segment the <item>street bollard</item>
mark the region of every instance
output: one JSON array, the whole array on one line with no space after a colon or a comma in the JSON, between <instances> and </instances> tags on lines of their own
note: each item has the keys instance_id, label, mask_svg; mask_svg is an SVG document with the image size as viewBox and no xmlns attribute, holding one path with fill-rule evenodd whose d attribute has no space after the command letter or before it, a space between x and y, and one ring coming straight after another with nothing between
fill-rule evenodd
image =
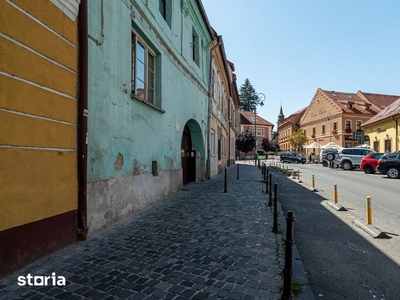
<instances>
[{"instance_id":1,"label":"street bollard","mask_svg":"<svg viewBox=\"0 0 400 300\"><path fill-rule=\"evenodd\" d=\"M225 167L225 173L224 188L224 193L227 193L227 170Z\"/></svg>"},{"instance_id":2,"label":"street bollard","mask_svg":"<svg viewBox=\"0 0 400 300\"><path fill-rule=\"evenodd\" d=\"M294 170L292 167L292 174L291 172L292 176L292 179L295 179Z\"/></svg>"},{"instance_id":3,"label":"street bollard","mask_svg":"<svg viewBox=\"0 0 400 300\"><path fill-rule=\"evenodd\" d=\"M297 173L298 175L298 179L300 182L300 173L299 169Z\"/></svg>"},{"instance_id":4,"label":"street bollard","mask_svg":"<svg viewBox=\"0 0 400 300\"><path fill-rule=\"evenodd\" d=\"M371 198L372 197L368 196L366 198L366 204L367 208L366 213L367 224L369 225L372 224L372 211Z\"/></svg>"},{"instance_id":5,"label":"street bollard","mask_svg":"<svg viewBox=\"0 0 400 300\"><path fill-rule=\"evenodd\" d=\"M269 171L270 170L266 169L266 181L265 179L266 185L266 193L268 193L268 183Z\"/></svg>"},{"instance_id":6,"label":"street bollard","mask_svg":"<svg viewBox=\"0 0 400 300\"><path fill-rule=\"evenodd\" d=\"M334 203L338 203L338 197L337 184L334 184Z\"/></svg>"},{"instance_id":7,"label":"street bollard","mask_svg":"<svg viewBox=\"0 0 400 300\"><path fill-rule=\"evenodd\" d=\"M286 170L286 171L285 175L288 176L289 176L289 170L287 165Z\"/></svg>"},{"instance_id":8,"label":"street bollard","mask_svg":"<svg viewBox=\"0 0 400 300\"><path fill-rule=\"evenodd\" d=\"M273 233L277 234L278 232L278 212L277 205L279 196L278 195L278 185L276 184L274 184L274 212L273 214L274 218L273 229Z\"/></svg>"},{"instance_id":9,"label":"street bollard","mask_svg":"<svg viewBox=\"0 0 400 300\"><path fill-rule=\"evenodd\" d=\"M237 164L237 180L239 180L239 164Z\"/></svg>"},{"instance_id":10,"label":"street bollard","mask_svg":"<svg viewBox=\"0 0 400 300\"><path fill-rule=\"evenodd\" d=\"M267 174L266 176L267 171L267 167L265 162L264 164L264 174L263 172L264 177L264 181L266 181L266 178Z\"/></svg>"},{"instance_id":11,"label":"street bollard","mask_svg":"<svg viewBox=\"0 0 400 300\"><path fill-rule=\"evenodd\" d=\"M291 286L293 273L292 261L294 241L293 237L294 235L294 222L295 220L293 211L288 211L286 219L287 220L287 224L285 244L286 245L285 250L285 265L283 271L284 280L283 287L283 292L281 296L281 300L291 300L292 298Z\"/></svg>"},{"instance_id":12,"label":"street bollard","mask_svg":"<svg viewBox=\"0 0 400 300\"><path fill-rule=\"evenodd\" d=\"M312 188L315 189L315 181L314 174L312 174Z\"/></svg>"},{"instance_id":13,"label":"street bollard","mask_svg":"<svg viewBox=\"0 0 400 300\"><path fill-rule=\"evenodd\" d=\"M272 206L272 174L269 174L269 201L268 206Z\"/></svg>"}]
</instances>

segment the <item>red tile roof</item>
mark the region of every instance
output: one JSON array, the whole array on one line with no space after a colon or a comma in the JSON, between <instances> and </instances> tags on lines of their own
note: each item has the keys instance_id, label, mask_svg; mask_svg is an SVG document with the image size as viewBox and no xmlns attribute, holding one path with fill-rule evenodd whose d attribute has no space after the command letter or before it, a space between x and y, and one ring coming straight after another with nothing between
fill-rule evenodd
<instances>
[{"instance_id":1,"label":"red tile roof","mask_svg":"<svg viewBox=\"0 0 400 300\"><path fill-rule=\"evenodd\" d=\"M241 116L241 124L254 124L255 122L255 115L253 112L247 111L242 111L240 112ZM274 125L268 121L257 115L256 118L256 124L258 125L271 126L273 127Z\"/></svg>"},{"instance_id":2,"label":"red tile roof","mask_svg":"<svg viewBox=\"0 0 400 300\"><path fill-rule=\"evenodd\" d=\"M363 126L373 124L373 123L389 119L395 116L400 116L400 96L397 100L385 108L383 110L363 124Z\"/></svg>"}]
</instances>

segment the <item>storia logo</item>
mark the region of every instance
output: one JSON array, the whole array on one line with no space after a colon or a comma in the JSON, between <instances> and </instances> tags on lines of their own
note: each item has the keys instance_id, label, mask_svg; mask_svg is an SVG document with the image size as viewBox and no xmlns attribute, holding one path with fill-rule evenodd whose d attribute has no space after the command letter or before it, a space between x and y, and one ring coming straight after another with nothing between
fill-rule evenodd
<instances>
[{"instance_id":1,"label":"storia logo","mask_svg":"<svg viewBox=\"0 0 400 300\"><path fill-rule=\"evenodd\" d=\"M64 276L56 276L56 272L53 272L51 276L32 276L29 272L27 276L19 276L18 279L18 285L21 286L29 285L30 286L46 286L50 285L55 286L65 286L66 284L66 280Z\"/></svg>"}]
</instances>

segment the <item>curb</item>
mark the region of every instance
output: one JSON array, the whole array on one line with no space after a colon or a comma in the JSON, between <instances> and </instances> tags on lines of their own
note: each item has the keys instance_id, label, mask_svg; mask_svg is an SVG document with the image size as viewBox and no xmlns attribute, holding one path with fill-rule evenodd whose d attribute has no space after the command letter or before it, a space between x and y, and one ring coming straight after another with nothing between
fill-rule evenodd
<instances>
[{"instance_id":1,"label":"curb","mask_svg":"<svg viewBox=\"0 0 400 300\"><path fill-rule=\"evenodd\" d=\"M337 203L331 202L333 201L328 200L326 203L337 211L349 211L346 208L341 205Z\"/></svg>"},{"instance_id":2,"label":"curb","mask_svg":"<svg viewBox=\"0 0 400 300\"><path fill-rule=\"evenodd\" d=\"M384 232L381 231L377 228L371 224L367 224L365 221L365 220L359 218L355 220L352 222L370 235L375 238L384 239L390 239L393 237L391 237Z\"/></svg>"}]
</instances>

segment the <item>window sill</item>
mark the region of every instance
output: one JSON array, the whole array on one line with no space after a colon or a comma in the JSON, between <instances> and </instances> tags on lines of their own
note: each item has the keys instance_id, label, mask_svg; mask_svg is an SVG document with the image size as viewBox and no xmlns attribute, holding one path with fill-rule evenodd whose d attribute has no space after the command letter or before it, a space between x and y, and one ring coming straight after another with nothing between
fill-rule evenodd
<instances>
[{"instance_id":1,"label":"window sill","mask_svg":"<svg viewBox=\"0 0 400 300\"><path fill-rule=\"evenodd\" d=\"M131 99L137 100L137 101L142 103L143 104L152 108L162 113L166 113L164 112L166 111L157 106L151 103L136 97L132 94L131 95Z\"/></svg>"}]
</instances>

